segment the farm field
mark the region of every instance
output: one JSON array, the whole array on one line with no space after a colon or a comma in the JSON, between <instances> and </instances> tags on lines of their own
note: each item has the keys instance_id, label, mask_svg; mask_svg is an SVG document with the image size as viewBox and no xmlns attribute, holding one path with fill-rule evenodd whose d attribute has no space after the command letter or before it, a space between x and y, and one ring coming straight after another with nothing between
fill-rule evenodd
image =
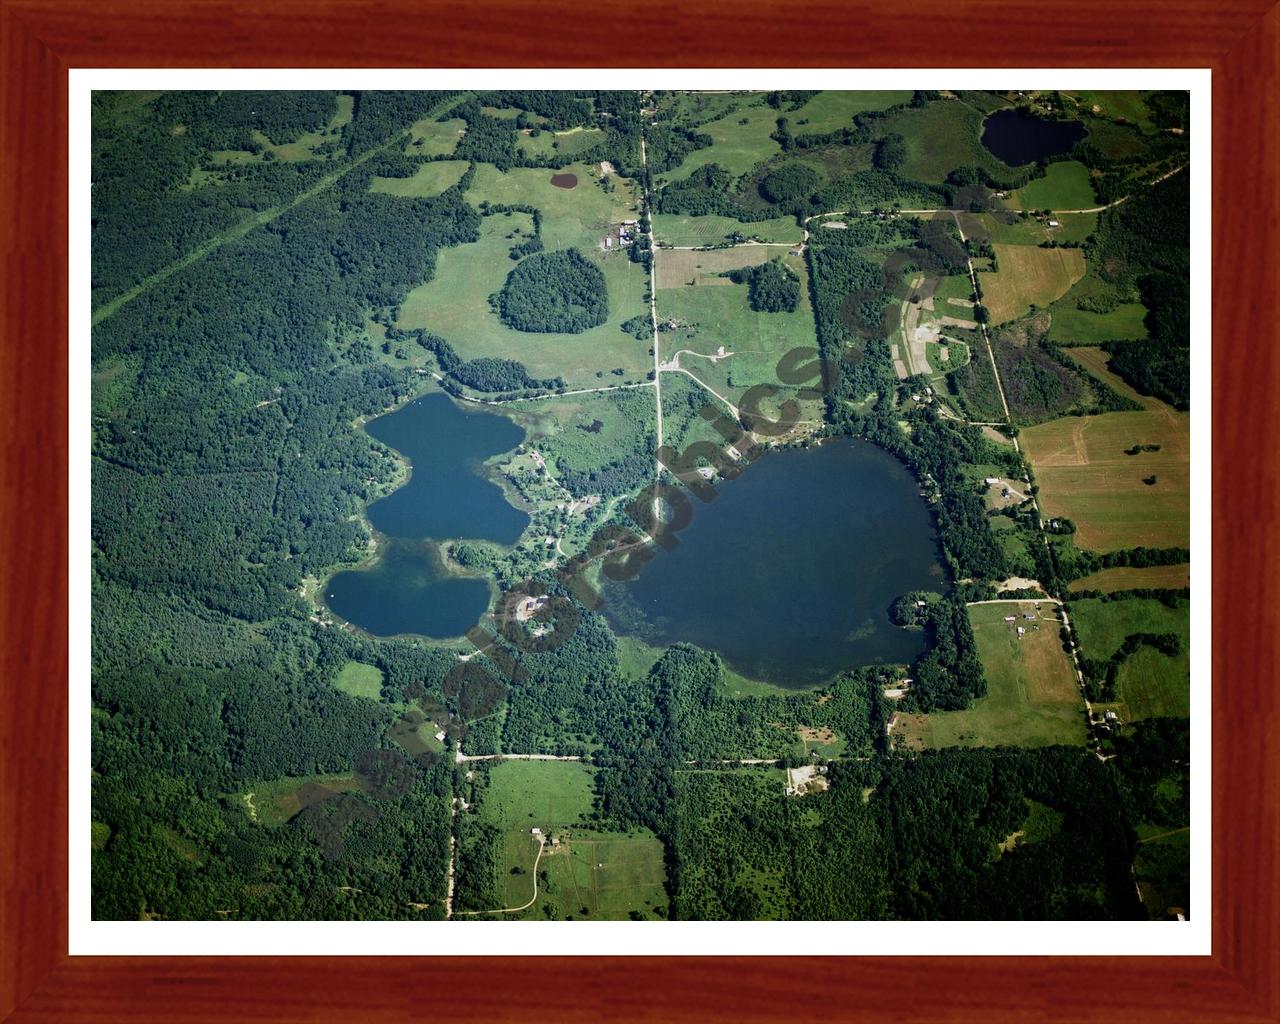
<instances>
[{"instance_id":1,"label":"farm field","mask_svg":"<svg viewBox=\"0 0 1280 1024\"><path fill-rule=\"evenodd\" d=\"M1077 161L1062 161L1048 165L1044 177L1035 179L1015 192L1016 201L1013 205L1025 209L1088 209L1097 205L1088 168Z\"/></svg>"},{"instance_id":2,"label":"farm field","mask_svg":"<svg viewBox=\"0 0 1280 1024\"><path fill-rule=\"evenodd\" d=\"M526 156L544 157L558 156L567 157L582 153L596 145L604 138L605 133L601 129L580 127L572 130L554 132L543 129L536 138L527 131L521 132L517 138L517 150Z\"/></svg>"},{"instance_id":3,"label":"farm field","mask_svg":"<svg viewBox=\"0 0 1280 1024\"><path fill-rule=\"evenodd\" d=\"M733 285L730 279L718 276L727 271L762 264L785 250L762 246L741 246L730 249L698 250L660 250L655 257L657 286L660 290L704 285L721 286Z\"/></svg>"},{"instance_id":4,"label":"farm field","mask_svg":"<svg viewBox=\"0 0 1280 1024\"><path fill-rule=\"evenodd\" d=\"M1180 598L1172 609L1156 599L1128 598L1115 601L1092 599L1071 601L1069 609L1083 655L1105 661L1118 650L1128 635L1139 633L1175 633L1182 643L1179 653L1173 658L1145 645L1127 658L1117 676L1118 702L1113 706L1123 722L1158 716L1185 716L1189 713L1190 691L1190 602Z\"/></svg>"},{"instance_id":5,"label":"farm field","mask_svg":"<svg viewBox=\"0 0 1280 1024\"><path fill-rule=\"evenodd\" d=\"M969 614L989 691L966 710L916 715L900 714L894 733L902 736L909 750L952 746L993 746L1005 744L1034 747L1063 743L1077 744L1086 742L1083 698L1072 665L1061 644L1056 605L1024 601L969 606ZM1020 639L1016 632L1018 626L1027 630ZM1014 623L1004 621L1010 615L1017 616ZM1028 613L1037 616L1033 621L1024 618Z\"/></svg>"},{"instance_id":6,"label":"farm field","mask_svg":"<svg viewBox=\"0 0 1280 1024\"><path fill-rule=\"evenodd\" d=\"M380 700L384 674L376 666L355 661L347 661L340 670L335 680L335 686L348 695L375 700Z\"/></svg>"},{"instance_id":7,"label":"farm field","mask_svg":"<svg viewBox=\"0 0 1280 1024\"><path fill-rule=\"evenodd\" d=\"M480 818L502 828L528 831L530 827L550 828L577 825L591 812L594 803L593 770L581 762L557 761L500 761L489 768L489 784L477 809Z\"/></svg>"},{"instance_id":8,"label":"farm field","mask_svg":"<svg viewBox=\"0 0 1280 1024\"><path fill-rule=\"evenodd\" d=\"M882 90L852 91L826 90L813 97L797 110L779 112L788 118L795 134L820 134L851 126L853 117L858 114L870 111L882 111L894 106L909 103L913 95L912 90Z\"/></svg>"},{"instance_id":9,"label":"farm field","mask_svg":"<svg viewBox=\"0 0 1280 1024\"><path fill-rule=\"evenodd\" d=\"M1140 302L1121 303L1108 313L1098 313L1078 309L1069 295L1050 309L1052 320L1049 336L1055 343L1084 345L1099 344L1108 341L1146 338L1147 333L1145 319L1147 311Z\"/></svg>"},{"instance_id":10,"label":"farm field","mask_svg":"<svg viewBox=\"0 0 1280 1024\"><path fill-rule=\"evenodd\" d=\"M670 318L678 324L676 329L658 334L664 364L678 356L681 367L736 404L747 389L759 383L778 384L777 363L786 352L801 346L816 346L805 264L797 257L787 257L786 263L801 276L801 299L794 312L757 313L750 308L747 284L705 285L660 288L656 299L659 321ZM709 253L687 252L678 255L698 258L676 264L683 273L698 274L709 267L762 263L769 253L751 248ZM801 404L806 416L818 414L815 398ZM663 253L658 256L658 273L663 275L663 259L671 254ZM710 360L722 345L727 355ZM666 280L681 280L674 272ZM770 410L767 401L761 409ZM671 374L664 374L664 384Z\"/></svg>"},{"instance_id":11,"label":"farm field","mask_svg":"<svg viewBox=\"0 0 1280 1024\"><path fill-rule=\"evenodd\" d=\"M1094 590L1108 593L1118 591L1136 589L1182 589L1189 586L1190 568L1189 562L1178 565L1166 565L1137 568L1131 567L1120 567L1105 569L1072 582L1068 589L1073 592Z\"/></svg>"},{"instance_id":12,"label":"farm field","mask_svg":"<svg viewBox=\"0 0 1280 1024\"><path fill-rule=\"evenodd\" d=\"M1134 90L1111 90L1105 91L1073 90L1061 94L1075 100L1081 107L1091 110L1099 116L1128 121L1137 125L1145 132L1153 132L1157 130L1150 120L1150 112L1140 91Z\"/></svg>"},{"instance_id":13,"label":"farm field","mask_svg":"<svg viewBox=\"0 0 1280 1024\"><path fill-rule=\"evenodd\" d=\"M735 232L749 238L758 238L763 241L800 243L802 230L793 217L780 217L762 221L744 222L728 217L713 215L658 214L653 217L653 228L656 240L675 246L689 246L712 245L725 241L727 237Z\"/></svg>"},{"instance_id":14,"label":"farm field","mask_svg":"<svg viewBox=\"0 0 1280 1024\"><path fill-rule=\"evenodd\" d=\"M1066 349L1067 354L1120 393L1144 404L1144 411L1064 418L1022 430L1021 438L1034 469L1045 514L1067 516L1077 522L1076 544L1089 550L1109 551L1138 546L1190 546L1189 414L1177 412L1156 399L1141 395L1105 368L1107 354L1095 348ZM1160 451L1126 455L1126 449L1142 444L1159 444ZM1152 486L1142 482L1155 475Z\"/></svg>"},{"instance_id":15,"label":"farm field","mask_svg":"<svg viewBox=\"0 0 1280 1024\"><path fill-rule=\"evenodd\" d=\"M573 829L554 833L559 845L545 847L538 865L539 891L537 903L521 912L502 916L514 920L591 920L666 919L668 915L663 844L648 829L626 834ZM532 896L532 866L538 848L528 832L508 834L504 867L506 906L520 906ZM522 874L510 874L515 866L522 870Z\"/></svg>"},{"instance_id":16,"label":"farm field","mask_svg":"<svg viewBox=\"0 0 1280 1024\"><path fill-rule=\"evenodd\" d=\"M1039 307L1047 306L1067 292L1073 284L1085 275L1084 253L1078 249L1046 249L1036 246L996 244L992 246L997 254L998 273L983 273L979 279L984 295L984 305L989 309L993 325L1006 322L1026 313L1032 305Z\"/></svg>"},{"instance_id":17,"label":"farm field","mask_svg":"<svg viewBox=\"0 0 1280 1024\"><path fill-rule=\"evenodd\" d=\"M432 161L420 165L412 176L405 178L374 177L369 191L405 197L430 197L438 195L454 185L461 179L468 166L467 161Z\"/></svg>"},{"instance_id":18,"label":"farm field","mask_svg":"<svg viewBox=\"0 0 1280 1024\"><path fill-rule=\"evenodd\" d=\"M609 300L609 317L605 323L578 334L545 334L520 332L507 327L489 305L488 295L499 292L515 263L507 256L513 241L505 237L515 227L531 232L531 217L517 213L508 218L502 215L485 217L480 228L480 240L440 251L434 278L410 292L402 305L399 326L405 329L426 329L447 339L463 360L485 356L520 360L534 378L563 377L570 388L604 386L594 374L623 368L623 376L608 376L608 383L641 382L653 365L647 345L622 331L620 325L629 318L646 313L644 298L647 274L643 266L631 262L624 252L604 254L595 249L585 254L604 271ZM544 236L550 225L544 219Z\"/></svg>"}]
</instances>

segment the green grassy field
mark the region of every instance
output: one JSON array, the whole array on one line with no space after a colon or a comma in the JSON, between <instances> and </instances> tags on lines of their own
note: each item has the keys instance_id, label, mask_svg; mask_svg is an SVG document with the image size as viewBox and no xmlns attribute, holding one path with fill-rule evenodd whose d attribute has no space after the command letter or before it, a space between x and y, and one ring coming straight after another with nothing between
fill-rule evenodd
<instances>
[{"instance_id":1,"label":"green grassy field","mask_svg":"<svg viewBox=\"0 0 1280 1024\"><path fill-rule=\"evenodd\" d=\"M1142 647L1127 659L1117 675L1118 701L1114 706L1123 722L1157 716L1187 716L1190 704L1190 604L1181 599L1173 609L1154 599L1130 598L1116 601L1080 600L1071 602L1069 611L1084 655L1101 660L1110 659L1128 635L1138 633L1175 633L1182 643L1177 656L1170 657L1148 647Z\"/></svg>"},{"instance_id":2,"label":"green grassy field","mask_svg":"<svg viewBox=\"0 0 1280 1024\"><path fill-rule=\"evenodd\" d=\"M1189 414L1177 412L1155 399L1142 396L1104 368L1107 355L1097 348L1067 349L1067 354L1121 393L1141 403L1145 410L1084 417L1066 417L1021 430L1020 438L1035 472L1043 512L1049 516L1065 515L1077 523L1076 544L1083 548L1103 552L1139 546L1190 546L1190 459ZM1139 444L1160 444L1160 451L1128 456L1124 451ZM1158 479L1153 486L1142 482L1152 475Z\"/></svg>"},{"instance_id":3,"label":"green grassy field","mask_svg":"<svg viewBox=\"0 0 1280 1024\"><path fill-rule=\"evenodd\" d=\"M969 746L1015 745L1033 747L1063 743L1082 744L1086 739L1083 699L1071 663L1058 638L1060 625L1055 606L1043 602L1037 612L1033 601L970 606L968 610L988 687L987 695L974 701L970 709L919 715L902 715L894 734L903 736L909 749L919 749L958 745ZM1017 617L1013 624L1003 621L1009 614ZM1033 622L1022 617L1029 613L1038 615ZM1017 626L1027 630L1020 639L1016 632Z\"/></svg>"},{"instance_id":4,"label":"green grassy field","mask_svg":"<svg viewBox=\"0 0 1280 1024\"><path fill-rule=\"evenodd\" d=\"M447 339L464 360L484 356L520 360L535 378L563 377L570 388L603 386L595 372L603 371L609 383L641 382L653 364L646 344L621 331L621 323L645 312L646 271L623 253L586 252L587 257L600 266L605 276L609 299L609 317L605 323L579 334L543 334L520 332L507 327L489 305L488 296L500 290L515 263L507 256L513 240L505 237L517 225L526 233L532 229L528 214L514 214L510 218L500 215L483 219L480 241L440 250L434 279L412 290L401 307L399 326L406 329L425 328ZM609 374L615 367L624 369L622 377Z\"/></svg>"},{"instance_id":5,"label":"green grassy field","mask_svg":"<svg viewBox=\"0 0 1280 1024\"><path fill-rule=\"evenodd\" d=\"M877 122L877 131L882 134L897 133L905 137L908 157L899 171L903 176L920 181L938 183L944 182L952 170L964 166L978 166L1001 175L1008 173L1009 168L991 154L981 143L983 113L958 100L932 102L923 107L904 110Z\"/></svg>"},{"instance_id":6,"label":"green grassy field","mask_svg":"<svg viewBox=\"0 0 1280 1024\"><path fill-rule=\"evenodd\" d=\"M1044 307L1061 297L1085 274L1084 253L1078 249L1046 249L1035 246L994 244L999 271L995 274L985 273L979 278L984 297L983 302L990 312L992 324L1004 323L1028 312L1031 306Z\"/></svg>"},{"instance_id":7,"label":"green grassy field","mask_svg":"<svg viewBox=\"0 0 1280 1024\"><path fill-rule=\"evenodd\" d=\"M348 661L340 670L335 681L335 686L340 690L352 696L376 700L380 699L383 676L382 671L375 666L355 661Z\"/></svg>"},{"instance_id":8,"label":"green grassy field","mask_svg":"<svg viewBox=\"0 0 1280 1024\"><path fill-rule=\"evenodd\" d=\"M1107 341L1145 338L1148 334L1145 323L1146 309L1141 303L1122 303L1108 313L1094 313L1074 307L1068 298L1051 308L1052 320L1049 336L1052 341L1064 344L1100 344Z\"/></svg>"},{"instance_id":9,"label":"green grassy field","mask_svg":"<svg viewBox=\"0 0 1280 1024\"><path fill-rule=\"evenodd\" d=\"M1103 91L1073 90L1061 94L1075 100L1082 108L1093 111L1096 115L1116 119L1121 119L1137 124L1144 132L1152 132L1156 130L1150 119L1150 114L1140 90L1109 90Z\"/></svg>"},{"instance_id":10,"label":"green grassy field","mask_svg":"<svg viewBox=\"0 0 1280 1024\"><path fill-rule=\"evenodd\" d=\"M781 153L781 146L769 136L775 131L779 111L764 104L757 106L741 107L721 118L701 126L697 131L712 136L713 146L691 151L679 166L661 176L671 181L683 180L699 167L715 163L736 175L744 174L759 163Z\"/></svg>"},{"instance_id":11,"label":"green grassy field","mask_svg":"<svg viewBox=\"0 0 1280 1024\"><path fill-rule=\"evenodd\" d=\"M369 191L405 197L430 197L438 195L458 182L469 166L466 161L435 161L421 164L412 176L405 178L394 178L374 177Z\"/></svg>"},{"instance_id":12,"label":"green grassy field","mask_svg":"<svg viewBox=\"0 0 1280 1024\"><path fill-rule=\"evenodd\" d=\"M410 138L405 148L408 154L427 156L442 156L453 152L466 129L466 121L457 118L439 122L432 117L415 122L410 129Z\"/></svg>"},{"instance_id":13,"label":"green grassy field","mask_svg":"<svg viewBox=\"0 0 1280 1024\"><path fill-rule=\"evenodd\" d=\"M801 277L801 299L795 311L760 313L751 310L747 285L707 285L661 288L656 298L659 321L672 317L680 326L659 336L661 357L665 363L679 354L680 366L736 405L748 388L758 384L778 384L778 362L783 355L799 346L817 347L810 304L806 268L801 258L787 256L784 261ZM667 280L681 280L683 273L698 274L697 262L707 268L706 256L718 257L720 253L680 253L681 257L698 257L691 267L682 262ZM734 251L739 264L761 262L766 253L750 249ZM819 416L817 399L801 402L804 417ZM722 345L727 355L713 361L705 356L716 355ZM771 403L764 403L761 410L773 412ZM661 254L658 263L659 275L664 274Z\"/></svg>"},{"instance_id":14,"label":"green grassy field","mask_svg":"<svg viewBox=\"0 0 1280 1024\"><path fill-rule=\"evenodd\" d=\"M1097 202L1090 180L1089 168L1077 161L1064 161L1050 164L1046 169L1045 176L1033 180L1016 192L1016 205L1024 209L1087 209L1096 206Z\"/></svg>"},{"instance_id":15,"label":"green grassy field","mask_svg":"<svg viewBox=\"0 0 1280 1024\"><path fill-rule=\"evenodd\" d=\"M559 476L568 470L586 472L602 469L633 452L641 450L650 453L654 450L656 410L652 388L636 388L603 393L566 396L550 401L512 406L513 417L527 429L529 443L537 448L547 460L554 475ZM617 378L607 374L599 383L604 386Z\"/></svg>"},{"instance_id":16,"label":"green grassy field","mask_svg":"<svg viewBox=\"0 0 1280 1024\"><path fill-rule=\"evenodd\" d=\"M318 152L319 148L327 142L339 142L343 127L351 121L355 100L350 94L341 94L337 96L335 114L324 128L302 134L290 143L277 144L260 131L254 130L249 133L260 149L257 153L246 150L219 150L210 152L209 157L214 164L244 164L265 162L269 153L271 161L298 162L324 158L325 154ZM218 172L195 168L186 183L188 187L197 187L210 182L222 180Z\"/></svg>"},{"instance_id":17,"label":"green grassy field","mask_svg":"<svg viewBox=\"0 0 1280 1024\"><path fill-rule=\"evenodd\" d=\"M736 232L748 238L757 238L763 241L800 243L802 230L792 217L782 217L756 222L741 222L732 218L715 215L694 216L679 214L655 214L653 221L655 239L676 246L691 246L712 245L725 241L728 236Z\"/></svg>"},{"instance_id":18,"label":"green grassy field","mask_svg":"<svg viewBox=\"0 0 1280 1024\"><path fill-rule=\"evenodd\" d=\"M1072 591L1096 590L1109 593L1117 591L1136 589L1182 589L1189 586L1190 564L1184 563L1179 565L1165 565L1140 568L1124 567L1105 569L1072 582L1068 589Z\"/></svg>"},{"instance_id":19,"label":"green grassy field","mask_svg":"<svg viewBox=\"0 0 1280 1024\"><path fill-rule=\"evenodd\" d=\"M910 102L914 93L909 90L825 90L810 99L797 111L782 111L777 113L789 119L794 134L820 134L851 126L853 117L857 114L872 111L882 111L894 106Z\"/></svg>"},{"instance_id":20,"label":"green grassy field","mask_svg":"<svg viewBox=\"0 0 1280 1024\"><path fill-rule=\"evenodd\" d=\"M1055 214L1051 217L1020 216L1020 211L1006 210L980 214L962 213L958 216L967 238L990 241L995 244L1037 246L1042 242L1052 240L1060 242L1083 242L1096 228L1098 213L1085 213ZM1058 221L1058 227L1050 227L1048 223L1050 219Z\"/></svg>"},{"instance_id":21,"label":"green grassy field","mask_svg":"<svg viewBox=\"0 0 1280 1024\"><path fill-rule=\"evenodd\" d=\"M606 136L603 130L595 128L579 128L568 131L556 132L543 130L536 138L524 131L517 135L517 149L523 154L530 156L550 157L554 156L569 157L584 152L599 143Z\"/></svg>"},{"instance_id":22,"label":"green grassy field","mask_svg":"<svg viewBox=\"0 0 1280 1024\"><path fill-rule=\"evenodd\" d=\"M505 829L523 829L527 834L529 827L539 827L544 830L578 824L591 812L594 800L592 768L580 762L556 761L501 761L491 767L489 786L480 804L478 812L481 818Z\"/></svg>"},{"instance_id":23,"label":"green grassy field","mask_svg":"<svg viewBox=\"0 0 1280 1024\"><path fill-rule=\"evenodd\" d=\"M307 801L307 793L313 790L321 796L320 790L336 793L350 792L361 788L358 778L349 773L338 773L284 778L256 783L238 796L248 814L265 827L282 825L301 811Z\"/></svg>"}]
</instances>

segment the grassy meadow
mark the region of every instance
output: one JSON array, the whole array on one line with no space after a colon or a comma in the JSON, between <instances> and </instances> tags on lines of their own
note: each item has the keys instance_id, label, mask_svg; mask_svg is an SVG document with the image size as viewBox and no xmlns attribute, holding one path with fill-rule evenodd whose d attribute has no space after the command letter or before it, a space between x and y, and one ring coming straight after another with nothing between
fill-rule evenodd
<instances>
[{"instance_id":1,"label":"grassy meadow","mask_svg":"<svg viewBox=\"0 0 1280 1024\"><path fill-rule=\"evenodd\" d=\"M983 273L979 279L984 295L983 302L990 312L993 325L1003 323L1025 314L1033 306L1044 307L1058 299L1068 291L1073 284L1085 275L1084 253L1078 249L1049 249L1025 245L1007 245L996 243L993 247L997 256L998 273Z\"/></svg>"},{"instance_id":2,"label":"grassy meadow","mask_svg":"<svg viewBox=\"0 0 1280 1024\"><path fill-rule=\"evenodd\" d=\"M1145 645L1126 659L1117 676L1118 700L1114 706L1123 722L1158 716L1188 716L1190 704L1190 601L1179 599L1172 608L1157 600L1146 598L1129 598L1115 601L1092 599L1071 602L1069 611L1085 656L1101 660L1109 659L1129 635L1139 633L1175 633L1182 643L1177 656L1168 656Z\"/></svg>"},{"instance_id":3,"label":"grassy meadow","mask_svg":"<svg viewBox=\"0 0 1280 1024\"><path fill-rule=\"evenodd\" d=\"M903 736L908 749L919 749L949 746L995 746L1004 744L1034 747L1063 743L1080 744L1086 741L1083 698L1070 660L1061 644L1056 606L1028 601L973 605L968 610L988 687L987 695L974 701L970 708L960 711L935 712L927 715L902 715L894 734ZM1014 623L1004 621L1009 614L1017 617ZM1035 621L1025 619L1024 614L1036 614ZM1027 629L1019 639L1016 627Z\"/></svg>"}]
</instances>

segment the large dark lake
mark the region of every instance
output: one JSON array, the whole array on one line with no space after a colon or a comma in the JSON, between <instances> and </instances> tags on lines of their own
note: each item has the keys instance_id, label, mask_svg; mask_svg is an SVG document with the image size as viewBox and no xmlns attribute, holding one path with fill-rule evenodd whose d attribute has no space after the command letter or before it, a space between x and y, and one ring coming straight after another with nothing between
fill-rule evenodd
<instances>
[{"instance_id":1,"label":"large dark lake","mask_svg":"<svg viewBox=\"0 0 1280 1024\"><path fill-rule=\"evenodd\" d=\"M750 677L797 688L821 683L843 669L876 662L909 663L923 650L923 635L892 626L887 611L895 598L912 589L942 590L945 578L932 521L912 474L886 451L864 441L840 440L812 448L771 452L720 488L720 496L708 505L695 502L694 521L679 535L681 543L673 552L660 551L633 582L604 582L605 613L616 629L660 646L684 640L719 652L734 669Z\"/></svg>"},{"instance_id":2,"label":"large dark lake","mask_svg":"<svg viewBox=\"0 0 1280 1024\"><path fill-rule=\"evenodd\" d=\"M499 487L484 477L484 459L512 449L524 439L524 431L507 418L483 410L463 408L443 394L434 393L368 423L367 433L403 454L411 464L410 479L396 491L369 506L367 516L379 535L379 558L370 568L337 573L326 585L325 602L334 613L377 636L413 633L439 638L457 636L479 620L489 603L490 587L486 580L450 576L444 571L434 540L479 539L506 545L515 542L528 524L528 516L508 503Z\"/></svg>"},{"instance_id":3,"label":"large dark lake","mask_svg":"<svg viewBox=\"0 0 1280 1024\"><path fill-rule=\"evenodd\" d=\"M981 140L984 146L998 158L1010 166L1016 166L1067 153L1087 134L1084 125L1078 121L1046 120L1017 109L1008 108L996 111L986 119Z\"/></svg>"}]
</instances>

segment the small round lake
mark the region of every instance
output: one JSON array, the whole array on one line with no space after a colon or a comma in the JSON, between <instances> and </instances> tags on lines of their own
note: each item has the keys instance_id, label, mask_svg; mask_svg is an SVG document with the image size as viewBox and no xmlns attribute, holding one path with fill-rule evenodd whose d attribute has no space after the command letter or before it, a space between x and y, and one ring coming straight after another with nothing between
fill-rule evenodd
<instances>
[{"instance_id":1,"label":"small round lake","mask_svg":"<svg viewBox=\"0 0 1280 1024\"><path fill-rule=\"evenodd\" d=\"M435 542L448 539L488 540L505 546L515 542L529 523L528 515L510 505L499 487L485 476L485 459L511 450L524 439L524 431L505 417L484 410L462 407L444 394L432 394L367 423L367 433L405 455L411 466L410 478L400 488L367 507L368 520L379 533L379 558L370 567L336 573L325 586L325 602L335 614L378 636L412 633L437 638L457 637L481 618L491 598L488 580L448 575Z\"/></svg>"},{"instance_id":2,"label":"small round lake","mask_svg":"<svg viewBox=\"0 0 1280 1024\"><path fill-rule=\"evenodd\" d=\"M1085 137L1086 130L1082 122L1069 120L1047 120L1018 109L1006 108L994 112L986 119L981 140L984 146L999 159L1010 166L1019 166L1066 153Z\"/></svg>"},{"instance_id":3,"label":"small round lake","mask_svg":"<svg viewBox=\"0 0 1280 1024\"><path fill-rule=\"evenodd\" d=\"M837 440L812 448L769 452L736 480L723 483L716 501L696 505L693 522L679 535L681 543L672 553L662 551L629 583L604 582L605 614L617 630L663 646L683 640L719 652L732 667L746 676L793 687L817 685L844 669L872 663L910 663L923 649L923 634L892 626L888 613L892 601L911 589L943 590L945 579L932 519L910 472L883 449L863 441Z\"/></svg>"}]
</instances>

